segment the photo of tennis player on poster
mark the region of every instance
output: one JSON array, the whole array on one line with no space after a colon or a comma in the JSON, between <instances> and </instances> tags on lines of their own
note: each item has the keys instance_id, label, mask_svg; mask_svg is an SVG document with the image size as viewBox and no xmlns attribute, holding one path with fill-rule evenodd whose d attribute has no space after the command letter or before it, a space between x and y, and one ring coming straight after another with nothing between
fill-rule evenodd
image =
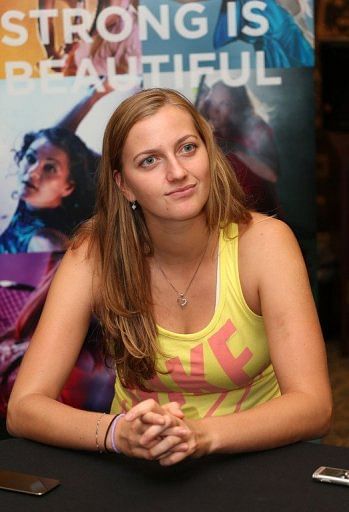
<instances>
[{"instance_id":1,"label":"photo of tennis player on poster","mask_svg":"<svg viewBox=\"0 0 349 512\"><path fill-rule=\"evenodd\" d=\"M0 213L0 253L47 252L64 250L70 234L78 224L92 215L94 205L95 187L94 179L98 164L101 145L101 133L99 139L94 132L96 120L101 127L117 104L126 96L133 93L135 89L120 93L113 90L108 83L104 82L103 90L99 91L92 86L74 95L58 96L53 100L51 96L33 94L19 97L9 96L2 112L11 120L10 128L3 126L1 138L4 151L2 155L2 185Z\"/></svg>"}]
</instances>

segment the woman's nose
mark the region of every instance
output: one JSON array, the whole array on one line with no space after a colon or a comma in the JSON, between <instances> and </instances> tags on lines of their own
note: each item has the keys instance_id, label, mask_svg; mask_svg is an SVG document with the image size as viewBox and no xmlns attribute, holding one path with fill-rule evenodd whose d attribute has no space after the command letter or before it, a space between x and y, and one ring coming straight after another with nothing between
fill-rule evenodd
<instances>
[{"instance_id":1,"label":"woman's nose","mask_svg":"<svg viewBox=\"0 0 349 512\"><path fill-rule=\"evenodd\" d=\"M182 179L187 175L187 171L183 164L178 158L174 157L168 160L167 169L167 180L170 181L180 180Z\"/></svg>"},{"instance_id":2,"label":"woman's nose","mask_svg":"<svg viewBox=\"0 0 349 512\"><path fill-rule=\"evenodd\" d=\"M42 166L41 166L39 160L27 167L26 172L27 176L34 179L40 179L42 171Z\"/></svg>"}]
</instances>

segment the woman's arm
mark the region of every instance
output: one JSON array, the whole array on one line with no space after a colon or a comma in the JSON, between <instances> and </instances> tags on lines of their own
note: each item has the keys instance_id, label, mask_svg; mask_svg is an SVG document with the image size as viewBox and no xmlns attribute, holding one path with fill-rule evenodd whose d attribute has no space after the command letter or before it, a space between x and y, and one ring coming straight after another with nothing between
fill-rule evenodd
<instances>
[{"instance_id":1,"label":"woman's arm","mask_svg":"<svg viewBox=\"0 0 349 512\"><path fill-rule=\"evenodd\" d=\"M190 431L187 438L188 449L186 453L173 453L162 459L162 464L172 464L191 454L197 456L212 452L240 452L271 448L301 440L316 438L325 434L330 426L332 404L324 344L308 280L307 273L297 242L288 227L280 221L255 214L252 223L241 235L239 245L239 256L240 278L245 298L251 309L263 315L268 338L271 359L281 391L281 396L249 410L225 416L185 421Z\"/></svg>"},{"instance_id":2,"label":"woman's arm","mask_svg":"<svg viewBox=\"0 0 349 512\"><path fill-rule=\"evenodd\" d=\"M75 133L79 126L82 121L96 103L103 97L114 90L109 84L107 80L103 80L103 90L101 91L97 90L96 87L92 86L89 89L87 93L65 116L55 123L55 127L59 128L63 128L71 131Z\"/></svg>"},{"instance_id":3,"label":"woman's arm","mask_svg":"<svg viewBox=\"0 0 349 512\"><path fill-rule=\"evenodd\" d=\"M55 42L55 36L54 25L52 17L48 17L48 24L49 40L47 44L44 44L47 54L47 58L62 58L58 51L56 51ZM39 0L38 5L40 10L52 9L55 8L55 0Z\"/></svg>"}]
</instances>

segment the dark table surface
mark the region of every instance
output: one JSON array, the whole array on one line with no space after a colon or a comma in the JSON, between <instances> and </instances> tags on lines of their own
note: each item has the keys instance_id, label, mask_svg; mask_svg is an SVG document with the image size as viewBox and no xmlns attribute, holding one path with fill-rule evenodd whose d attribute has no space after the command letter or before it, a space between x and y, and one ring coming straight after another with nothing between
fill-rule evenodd
<instances>
[{"instance_id":1,"label":"dark table surface","mask_svg":"<svg viewBox=\"0 0 349 512\"><path fill-rule=\"evenodd\" d=\"M227 512L289 512L342 512L349 511L349 487L315 482L311 478L313 471L320 465L349 468L349 449L310 443L300 443L282 448L256 453L232 455L210 456L199 459L192 459L168 468L162 468L157 463L127 458L119 455L70 451L46 446L25 440L9 439L0 442L0 468L60 479L61 485L44 496L38 497L0 490L0 511L5 512L69 512L90 511L127 512L131 511L172 512Z\"/></svg>"}]
</instances>

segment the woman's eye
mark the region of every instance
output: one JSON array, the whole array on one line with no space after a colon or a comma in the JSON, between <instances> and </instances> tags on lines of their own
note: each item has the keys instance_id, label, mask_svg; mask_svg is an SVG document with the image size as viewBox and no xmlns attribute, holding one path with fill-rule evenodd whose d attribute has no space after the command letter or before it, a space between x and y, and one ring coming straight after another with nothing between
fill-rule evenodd
<instances>
[{"instance_id":1,"label":"woman's eye","mask_svg":"<svg viewBox=\"0 0 349 512\"><path fill-rule=\"evenodd\" d=\"M140 165L143 167L147 167L152 165L156 162L156 158L154 156L150 156L145 159L141 161Z\"/></svg>"},{"instance_id":2,"label":"woman's eye","mask_svg":"<svg viewBox=\"0 0 349 512\"><path fill-rule=\"evenodd\" d=\"M55 165L50 163L46 163L43 168L44 172L51 174L52 174L56 172L56 167Z\"/></svg>"},{"instance_id":3,"label":"woman's eye","mask_svg":"<svg viewBox=\"0 0 349 512\"><path fill-rule=\"evenodd\" d=\"M26 159L29 164L32 165L35 163L36 163L37 160L34 154L32 153L27 153L25 156Z\"/></svg>"},{"instance_id":4,"label":"woman's eye","mask_svg":"<svg viewBox=\"0 0 349 512\"><path fill-rule=\"evenodd\" d=\"M185 153L189 153L194 152L197 146L193 143L187 143L182 147L182 151Z\"/></svg>"}]
</instances>

